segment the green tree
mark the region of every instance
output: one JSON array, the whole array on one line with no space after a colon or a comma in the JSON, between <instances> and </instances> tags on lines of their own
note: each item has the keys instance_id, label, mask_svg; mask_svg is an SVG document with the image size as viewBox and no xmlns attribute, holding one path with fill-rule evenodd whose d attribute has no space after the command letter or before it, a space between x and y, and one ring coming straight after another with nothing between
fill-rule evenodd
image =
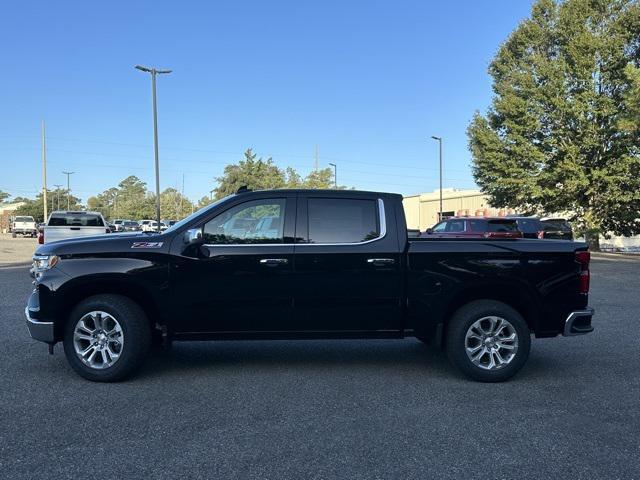
<instances>
[{"instance_id":1,"label":"green tree","mask_svg":"<svg viewBox=\"0 0 640 480\"><path fill-rule=\"evenodd\" d=\"M44 206L43 195L42 193L38 193L35 199L30 199L19 197L19 200L25 203L15 210L15 215L22 215L33 216L36 222L44 222ZM47 190L47 196L48 214L57 209L56 191ZM70 210L77 210L82 208L80 201L80 199L70 194L69 201ZM66 190L61 191L60 201L61 203L61 209L67 210L67 203Z\"/></svg>"},{"instance_id":2,"label":"green tree","mask_svg":"<svg viewBox=\"0 0 640 480\"><path fill-rule=\"evenodd\" d=\"M104 216L112 221L117 218L132 219L137 220L145 218L155 218L155 195L147 190L146 183L135 176L129 176L121 181L117 187L111 187L100 194L89 198L87 204L89 209L101 212Z\"/></svg>"},{"instance_id":3,"label":"green tree","mask_svg":"<svg viewBox=\"0 0 640 480\"><path fill-rule=\"evenodd\" d=\"M223 176L215 178L218 184L215 190L215 198L218 199L234 193L242 186L246 186L250 189L255 190L282 188L286 185L284 172L274 164L272 157L265 160L258 157L251 149L247 149L244 154L244 159L235 164L227 165L224 170Z\"/></svg>"},{"instance_id":4,"label":"green tree","mask_svg":"<svg viewBox=\"0 0 640 480\"><path fill-rule=\"evenodd\" d=\"M631 133L635 132L637 134L640 129L640 69L632 64L628 64L625 69L625 73L629 83L629 87L624 95L626 110L620 122L620 126L622 130Z\"/></svg>"},{"instance_id":5,"label":"green tree","mask_svg":"<svg viewBox=\"0 0 640 480\"><path fill-rule=\"evenodd\" d=\"M629 76L634 74L627 65L638 65L640 57L640 3L632 0L538 0L533 6L531 16L520 24L501 47L488 69L493 81L494 99L486 115L476 114L468 129L469 144L473 159L473 172L477 183L496 207L512 206L528 213L572 212L573 219L597 249L598 234L609 232L626 235L640 232L640 184L639 129L620 129L621 120L632 118L633 86Z\"/></svg>"},{"instance_id":6,"label":"green tree","mask_svg":"<svg viewBox=\"0 0 640 480\"><path fill-rule=\"evenodd\" d=\"M203 208L213 203L213 200L208 196L203 196L197 203L196 208L198 209Z\"/></svg>"},{"instance_id":7,"label":"green tree","mask_svg":"<svg viewBox=\"0 0 640 480\"><path fill-rule=\"evenodd\" d=\"M179 220L190 214L192 210L192 204L190 200L184 196L174 188L166 188L161 194L161 215L163 219L168 219Z\"/></svg>"},{"instance_id":8,"label":"green tree","mask_svg":"<svg viewBox=\"0 0 640 480\"><path fill-rule=\"evenodd\" d=\"M10 194L1 190L0 191L0 203L6 202L5 201L6 199L11 196Z\"/></svg>"},{"instance_id":9,"label":"green tree","mask_svg":"<svg viewBox=\"0 0 640 480\"><path fill-rule=\"evenodd\" d=\"M275 165L271 157L265 160L254 154L251 148L244 153L244 159L235 164L227 165L222 176L216 178L218 185L215 191L215 198L218 199L234 193L242 186L246 186L251 190L285 188L299 188L322 189L334 188L333 172L330 168L313 171L303 179L295 169L288 167L284 170Z\"/></svg>"},{"instance_id":10,"label":"green tree","mask_svg":"<svg viewBox=\"0 0 640 480\"><path fill-rule=\"evenodd\" d=\"M334 172L330 167L325 169L320 169L309 173L302 183L302 188L319 189L328 189L335 188L334 176ZM343 187L337 187L340 188L345 188Z\"/></svg>"}]
</instances>

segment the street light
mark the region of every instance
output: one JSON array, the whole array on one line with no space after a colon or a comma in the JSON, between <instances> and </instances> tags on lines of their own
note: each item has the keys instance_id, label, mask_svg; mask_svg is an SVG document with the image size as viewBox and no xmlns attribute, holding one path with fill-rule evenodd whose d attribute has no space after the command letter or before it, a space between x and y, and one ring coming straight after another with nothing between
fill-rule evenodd
<instances>
[{"instance_id":1,"label":"street light","mask_svg":"<svg viewBox=\"0 0 640 480\"><path fill-rule=\"evenodd\" d=\"M156 86L156 74L168 74L172 72L171 70L159 70L154 67L151 68L139 65L135 65L135 68L141 71L151 74L152 86L153 119L154 133L154 143L155 165L156 189L156 210L157 230L160 231L160 193L159 170L158 145L157 118Z\"/></svg>"},{"instance_id":2,"label":"street light","mask_svg":"<svg viewBox=\"0 0 640 480\"><path fill-rule=\"evenodd\" d=\"M67 209L69 212L70 208L70 175L74 174L76 172L69 172L63 171L62 173L66 175L67 175Z\"/></svg>"},{"instance_id":3,"label":"street light","mask_svg":"<svg viewBox=\"0 0 640 480\"><path fill-rule=\"evenodd\" d=\"M443 167L442 158L442 137L431 136L431 138L439 142L439 205L440 203L439 210L440 208L439 217L439 221L442 221L443 205L442 179L442 171Z\"/></svg>"},{"instance_id":4,"label":"street light","mask_svg":"<svg viewBox=\"0 0 640 480\"><path fill-rule=\"evenodd\" d=\"M333 163L330 163L328 164L334 167L334 185L337 190L338 183L337 182L337 165Z\"/></svg>"}]
</instances>

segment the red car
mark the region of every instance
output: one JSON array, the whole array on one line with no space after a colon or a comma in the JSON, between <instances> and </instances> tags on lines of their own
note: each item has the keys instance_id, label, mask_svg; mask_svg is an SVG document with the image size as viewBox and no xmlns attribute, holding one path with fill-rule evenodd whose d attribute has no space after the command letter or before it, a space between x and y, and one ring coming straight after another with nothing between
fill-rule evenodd
<instances>
[{"instance_id":1,"label":"red car","mask_svg":"<svg viewBox=\"0 0 640 480\"><path fill-rule=\"evenodd\" d=\"M501 217L453 217L445 220L426 230L421 236L432 236L438 238L442 238L446 237L453 238L523 238L522 232L518 230L517 220Z\"/></svg>"}]
</instances>

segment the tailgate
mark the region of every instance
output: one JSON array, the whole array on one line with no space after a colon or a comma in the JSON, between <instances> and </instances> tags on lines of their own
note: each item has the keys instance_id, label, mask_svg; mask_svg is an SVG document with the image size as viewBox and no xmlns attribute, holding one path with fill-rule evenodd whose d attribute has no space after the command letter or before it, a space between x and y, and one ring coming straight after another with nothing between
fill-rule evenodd
<instances>
[{"instance_id":1,"label":"tailgate","mask_svg":"<svg viewBox=\"0 0 640 480\"><path fill-rule=\"evenodd\" d=\"M44 242L48 243L60 240L88 236L93 236L106 234L106 227L67 226L52 226L50 227L45 227L44 234Z\"/></svg>"}]
</instances>

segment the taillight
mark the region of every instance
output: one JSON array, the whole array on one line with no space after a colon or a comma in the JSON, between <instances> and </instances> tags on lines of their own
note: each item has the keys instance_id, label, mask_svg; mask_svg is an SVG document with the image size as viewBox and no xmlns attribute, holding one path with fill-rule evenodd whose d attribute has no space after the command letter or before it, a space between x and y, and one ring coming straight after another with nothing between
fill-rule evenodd
<instances>
[{"instance_id":1,"label":"taillight","mask_svg":"<svg viewBox=\"0 0 640 480\"><path fill-rule=\"evenodd\" d=\"M575 258L576 262L580 264L579 283L579 292L583 294L588 294L590 286L590 273L589 269L590 255L590 251L577 251L575 254Z\"/></svg>"},{"instance_id":2,"label":"taillight","mask_svg":"<svg viewBox=\"0 0 640 480\"><path fill-rule=\"evenodd\" d=\"M544 239L544 231L542 230L537 232L537 238L540 239Z\"/></svg>"},{"instance_id":3,"label":"taillight","mask_svg":"<svg viewBox=\"0 0 640 480\"><path fill-rule=\"evenodd\" d=\"M40 231L42 232L38 232L38 244L44 244L44 231Z\"/></svg>"}]
</instances>

